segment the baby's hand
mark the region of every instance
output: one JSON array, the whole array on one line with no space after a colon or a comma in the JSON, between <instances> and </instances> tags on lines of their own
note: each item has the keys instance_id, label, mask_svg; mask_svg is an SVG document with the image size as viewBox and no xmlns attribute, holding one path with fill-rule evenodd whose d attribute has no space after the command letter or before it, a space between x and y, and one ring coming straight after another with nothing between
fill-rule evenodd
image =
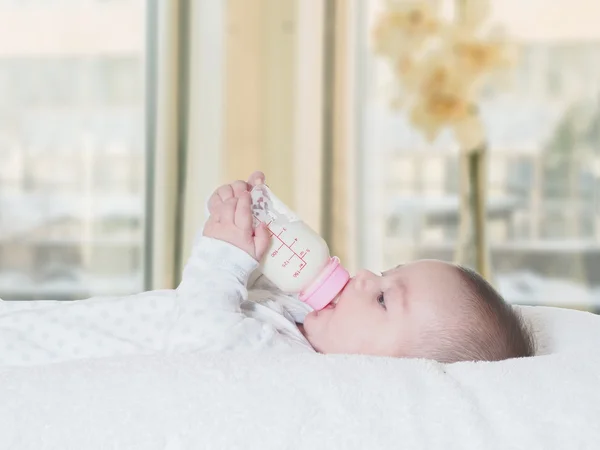
<instances>
[{"instance_id":1,"label":"baby's hand","mask_svg":"<svg viewBox=\"0 0 600 450\"><path fill-rule=\"evenodd\" d=\"M208 209L210 214L213 214L215 207L225 201L232 197L238 197L242 194L250 190L258 184L263 184L265 181L265 176L263 172L259 171L255 171L250 176L247 182L240 180L235 181L229 184L224 185L215 190L215 191L209 199L208 204Z\"/></svg>"},{"instance_id":2,"label":"baby's hand","mask_svg":"<svg viewBox=\"0 0 600 450\"><path fill-rule=\"evenodd\" d=\"M251 210L251 197L249 192L245 189L235 193L235 186L229 185L231 195L224 199L216 193L218 199L213 201L210 206L211 214L204 228L204 236L224 241L241 249L258 261L260 261L269 247L271 234L264 224L253 230L253 218Z\"/></svg>"}]
</instances>

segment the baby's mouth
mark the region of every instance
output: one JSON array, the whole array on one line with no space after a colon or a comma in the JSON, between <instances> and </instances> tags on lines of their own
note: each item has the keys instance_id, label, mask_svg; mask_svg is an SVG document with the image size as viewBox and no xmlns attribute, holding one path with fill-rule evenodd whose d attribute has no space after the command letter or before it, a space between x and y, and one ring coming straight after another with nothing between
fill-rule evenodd
<instances>
[{"instance_id":1,"label":"baby's mouth","mask_svg":"<svg viewBox=\"0 0 600 450\"><path fill-rule=\"evenodd\" d=\"M337 305L340 300L342 294L348 286L352 280L353 279L350 279L338 294L327 306L326 308L330 308L329 309L333 308Z\"/></svg>"},{"instance_id":2,"label":"baby's mouth","mask_svg":"<svg viewBox=\"0 0 600 450\"><path fill-rule=\"evenodd\" d=\"M342 294L349 285L353 280L354 279L350 279L338 294L332 301L328 306L335 307L340 300Z\"/></svg>"},{"instance_id":3,"label":"baby's mouth","mask_svg":"<svg viewBox=\"0 0 600 450\"><path fill-rule=\"evenodd\" d=\"M340 299L340 295L339 294L336 298L327 305L327 308L335 308Z\"/></svg>"}]
</instances>

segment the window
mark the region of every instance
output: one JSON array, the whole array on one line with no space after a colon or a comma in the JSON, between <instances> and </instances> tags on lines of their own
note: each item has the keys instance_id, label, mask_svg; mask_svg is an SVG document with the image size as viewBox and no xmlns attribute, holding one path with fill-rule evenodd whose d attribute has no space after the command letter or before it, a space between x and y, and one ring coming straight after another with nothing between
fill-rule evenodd
<instances>
[{"instance_id":1,"label":"window","mask_svg":"<svg viewBox=\"0 0 600 450\"><path fill-rule=\"evenodd\" d=\"M146 2L139 0L100 1L81 0L0 1L0 16L5 27L0 45L0 224L0 299L71 299L103 294L130 293L144 289L143 265L145 216L144 77L146 53ZM116 24L108 31L105 24Z\"/></svg>"},{"instance_id":2,"label":"window","mask_svg":"<svg viewBox=\"0 0 600 450\"><path fill-rule=\"evenodd\" d=\"M570 306L600 312L600 213L599 209L600 163L600 31L589 18L600 13L600 7L580 0L556 0L572 21L561 21L549 16L543 2L493 1L492 20L499 22L522 49L510 89L489 91L483 96L482 111L490 147L488 222L495 284L510 302ZM386 2L382 0L356 1L358 24L355 39L359 42L355 67L358 126L356 132L360 164L357 179L372 181L362 187L365 200L358 215L362 234L358 265L380 270L396 265L403 260L430 257L451 260L456 242L458 194L459 181L456 144L446 134L430 145L411 129L403 115L391 109L384 93L389 92L392 81L386 63L373 55L370 40L372 24Z\"/></svg>"}]
</instances>

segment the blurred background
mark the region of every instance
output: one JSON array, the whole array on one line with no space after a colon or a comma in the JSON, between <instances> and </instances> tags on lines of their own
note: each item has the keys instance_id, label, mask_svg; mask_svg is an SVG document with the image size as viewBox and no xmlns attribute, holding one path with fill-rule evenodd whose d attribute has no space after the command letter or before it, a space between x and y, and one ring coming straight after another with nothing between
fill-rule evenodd
<instances>
[{"instance_id":1,"label":"blurred background","mask_svg":"<svg viewBox=\"0 0 600 450\"><path fill-rule=\"evenodd\" d=\"M263 170L272 189L322 235L349 268L385 269L407 260L428 257L452 260L458 230L459 147L447 133L431 144L413 129L403 113L389 107L390 67L372 51L372 28L387 0L0 0L0 297L4 299L72 299L176 286L196 233L205 218L204 200L219 183L248 176L255 169ZM494 0L490 14L520 51L507 86L486 89L480 103L489 149L487 220L494 283L510 303L561 306L600 312L600 26L600 4L595 0ZM444 9L451 11L456 0L440 0Z\"/></svg>"}]
</instances>

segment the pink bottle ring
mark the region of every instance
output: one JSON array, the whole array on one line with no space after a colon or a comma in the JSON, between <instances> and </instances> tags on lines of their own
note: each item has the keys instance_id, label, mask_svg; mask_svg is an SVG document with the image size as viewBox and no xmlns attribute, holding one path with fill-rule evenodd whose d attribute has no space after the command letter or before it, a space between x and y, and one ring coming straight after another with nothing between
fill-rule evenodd
<instances>
[{"instance_id":1,"label":"pink bottle ring","mask_svg":"<svg viewBox=\"0 0 600 450\"><path fill-rule=\"evenodd\" d=\"M299 299L316 310L320 310L327 306L342 290L348 282L350 278L348 271L340 264L340 260L336 257L332 257L321 273L318 278L299 294Z\"/></svg>"}]
</instances>

